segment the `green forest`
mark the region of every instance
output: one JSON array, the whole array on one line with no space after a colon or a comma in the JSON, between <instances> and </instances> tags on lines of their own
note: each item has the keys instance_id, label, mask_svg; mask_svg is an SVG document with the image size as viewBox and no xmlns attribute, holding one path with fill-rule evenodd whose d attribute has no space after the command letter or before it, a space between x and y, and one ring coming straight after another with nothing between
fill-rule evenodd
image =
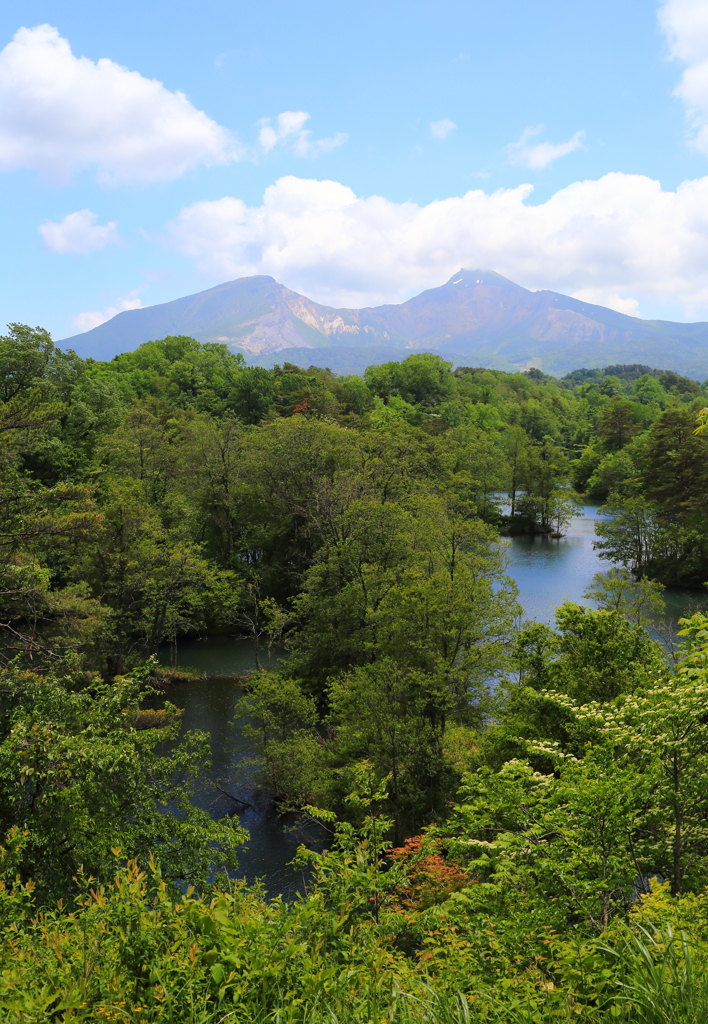
<instances>
[{"instance_id":1,"label":"green forest","mask_svg":"<svg viewBox=\"0 0 708 1024\"><path fill-rule=\"evenodd\" d=\"M169 336L102 363L57 349L45 330L12 324L0 347L0 1020L20 1024L102 1022L358 1024L527 1024L551 1021L688 1024L708 1021L708 616L696 612L673 634L664 616L663 588L692 587L700 598L708 579L708 385L647 365L620 365L552 378L535 369L517 373L457 366L426 352L345 377L315 366L250 367L225 346ZM171 691L187 674L176 665L184 638L219 634L251 640L257 663L244 681L234 728L246 728L258 750L260 777L288 825L306 819L324 836L316 850L299 848L302 895L275 899L238 878L239 851L249 839L235 814L215 820L191 800L209 762L209 737L182 731ZM607 565L586 593L592 604L561 603L552 627L523 619L516 586L506 572L509 535L562 536L582 497L604 503L595 541Z\"/></svg>"}]
</instances>

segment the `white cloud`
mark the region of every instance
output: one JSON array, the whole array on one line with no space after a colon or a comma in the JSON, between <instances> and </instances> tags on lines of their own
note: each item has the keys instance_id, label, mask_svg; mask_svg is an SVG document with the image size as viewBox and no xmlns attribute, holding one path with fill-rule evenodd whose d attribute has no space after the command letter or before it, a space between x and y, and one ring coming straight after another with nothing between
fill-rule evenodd
<instances>
[{"instance_id":1,"label":"white cloud","mask_svg":"<svg viewBox=\"0 0 708 1024\"><path fill-rule=\"evenodd\" d=\"M63 181L75 170L92 167L102 183L163 181L176 178L199 164L221 163L239 155L227 131L191 104L183 93L169 91L163 84L102 57L96 63L85 57L74 57L69 44L54 27L46 24L29 29L21 28L0 54L0 170L32 169Z\"/></svg>"},{"instance_id":2,"label":"white cloud","mask_svg":"<svg viewBox=\"0 0 708 1024\"><path fill-rule=\"evenodd\" d=\"M85 312L79 314L73 321L73 326L77 328L79 332L89 331L110 319L119 313L128 310L143 308L142 301L135 296L135 291L131 291L127 296L120 298L112 305L101 311Z\"/></svg>"},{"instance_id":3,"label":"white cloud","mask_svg":"<svg viewBox=\"0 0 708 1024\"><path fill-rule=\"evenodd\" d=\"M110 222L105 225L97 225L98 216L87 208L67 215L61 222L44 221L38 228L47 250L59 254L87 254L95 252L120 241L120 237L117 231L117 222Z\"/></svg>"},{"instance_id":4,"label":"white cloud","mask_svg":"<svg viewBox=\"0 0 708 1024\"><path fill-rule=\"evenodd\" d=\"M445 139L449 133L457 128L457 126L453 121L448 118L444 118L435 122L430 122L430 130L432 135L436 138Z\"/></svg>"},{"instance_id":5,"label":"white cloud","mask_svg":"<svg viewBox=\"0 0 708 1024\"><path fill-rule=\"evenodd\" d=\"M582 146L585 132L581 131L576 132L568 141L560 143L542 142L530 145L532 139L542 133L544 126L540 125L526 128L517 142L509 143L506 147L506 151L512 163L536 170L544 169L557 159L575 151Z\"/></svg>"},{"instance_id":6,"label":"white cloud","mask_svg":"<svg viewBox=\"0 0 708 1024\"><path fill-rule=\"evenodd\" d=\"M708 312L708 177L682 183L676 191L663 191L659 182L642 175L611 173L597 180L575 182L536 206L528 203L532 185L486 193L481 190L419 206L412 202L395 203L378 196L359 198L341 183L284 177L266 190L262 205L251 207L235 197L193 203L165 228L163 242L194 260L211 282L255 274L269 274L296 290L331 305L356 306L401 300L424 288L438 285L461 267L492 269L530 288L549 288L635 313L639 303L682 303L688 317Z\"/></svg>"},{"instance_id":7,"label":"white cloud","mask_svg":"<svg viewBox=\"0 0 708 1024\"><path fill-rule=\"evenodd\" d=\"M622 297L610 288L580 288L572 293L575 298L587 303L605 306L630 316L640 316L638 300L630 297Z\"/></svg>"},{"instance_id":8,"label":"white cloud","mask_svg":"<svg viewBox=\"0 0 708 1024\"><path fill-rule=\"evenodd\" d=\"M708 6L704 0L669 0L659 9L659 23L667 38L670 56L687 66L674 93L685 105L689 123L694 134L694 143L699 150L708 156Z\"/></svg>"},{"instance_id":9,"label":"white cloud","mask_svg":"<svg viewBox=\"0 0 708 1024\"><path fill-rule=\"evenodd\" d=\"M298 157L313 158L321 153L330 151L344 144L349 137L344 133L336 133L332 138L312 139L312 131L303 127L310 118L309 114L303 111L284 111L277 116L275 125L273 125L270 118L265 118L258 122L260 127L258 143L261 150L265 155L279 145L289 148Z\"/></svg>"}]
</instances>

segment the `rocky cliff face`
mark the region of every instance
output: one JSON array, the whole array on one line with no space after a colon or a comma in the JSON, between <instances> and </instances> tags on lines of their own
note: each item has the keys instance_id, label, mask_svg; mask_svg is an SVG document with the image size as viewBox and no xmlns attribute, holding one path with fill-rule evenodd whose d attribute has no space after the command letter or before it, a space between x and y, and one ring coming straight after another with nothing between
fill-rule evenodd
<instances>
[{"instance_id":1,"label":"rocky cliff face","mask_svg":"<svg viewBox=\"0 0 708 1024\"><path fill-rule=\"evenodd\" d=\"M336 309L318 304L264 276L241 279L162 305L123 312L99 327L59 343L102 360L150 340L172 334L187 334L203 342L222 342L265 366L284 359L359 372L368 363L400 358L413 351L434 351L457 362L515 370L535 365L560 374L584 365L589 367L621 362L640 362L668 367L702 380L708 376L708 324L681 324L642 320L549 291L532 292L490 271L462 270L442 286L430 289L403 303L360 309Z\"/></svg>"}]
</instances>

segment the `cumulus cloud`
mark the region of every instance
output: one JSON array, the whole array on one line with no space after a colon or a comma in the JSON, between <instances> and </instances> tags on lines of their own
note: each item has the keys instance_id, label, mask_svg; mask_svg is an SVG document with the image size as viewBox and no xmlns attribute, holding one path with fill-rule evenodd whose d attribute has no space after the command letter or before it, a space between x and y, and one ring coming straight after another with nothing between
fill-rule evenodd
<instances>
[{"instance_id":1,"label":"cumulus cloud","mask_svg":"<svg viewBox=\"0 0 708 1024\"><path fill-rule=\"evenodd\" d=\"M117 222L110 222L105 225L97 224L98 216L87 208L67 215L59 222L45 221L38 227L45 246L49 251L59 254L87 254L99 251L109 245L121 241L117 229Z\"/></svg>"},{"instance_id":2,"label":"cumulus cloud","mask_svg":"<svg viewBox=\"0 0 708 1024\"><path fill-rule=\"evenodd\" d=\"M667 0L659 10L659 23L667 38L670 56L687 66L674 93L685 105L695 144L700 151L708 156L708 7L704 0Z\"/></svg>"},{"instance_id":3,"label":"cumulus cloud","mask_svg":"<svg viewBox=\"0 0 708 1024\"><path fill-rule=\"evenodd\" d=\"M73 55L68 41L53 27L46 24L29 29L21 28L0 54L0 170L31 169L64 181L75 170L92 167L102 183L165 181L174 179L197 165L225 162L239 155L227 131L191 104L183 93L170 91L162 84L105 58L94 61Z\"/></svg>"},{"instance_id":4,"label":"cumulus cloud","mask_svg":"<svg viewBox=\"0 0 708 1024\"><path fill-rule=\"evenodd\" d=\"M430 130L433 137L440 139L445 139L449 133L457 128L457 126L453 121L448 118L444 118L434 122L430 122Z\"/></svg>"},{"instance_id":5,"label":"cumulus cloud","mask_svg":"<svg viewBox=\"0 0 708 1024\"><path fill-rule=\"evenodd\" d=\"M101 311L82 312L73 320L73 325L80 332L86 332L98 326L123 311L142 308L144 303L136 296L135 290L124 297L117 299L115 303Z\"/></svg>"},{"instance_id":6,"label":"cumulus cloud","mask_svg":"<svg viewBox=\"0 0 708 1024\"><path fill-rule=\"evenodd\" d=\"M344 133L337 133L329 138L313 139L311 130L303 128L311 116L303 111L284 111L278 115L274 126L270 118L265 118L258 122L260 129L258 137L258 144L263 154L267 154L280 145L287 147L298 157L313 158L321 153L330 151L344 144L349 137Z\"/></svg>"},{"instance_id":7,"label":"cumulus cloud","mask_svg":"<svg viewBox=\"0 0 708 1024\"><path fill-rule=\"evenodd\" d=\"M266 190L261 206L249 206L236 197L193 203L164 228L163 242L194 260L212 281L265 273L319 301L338 306L357 306L401 300L424 288L438 285L461 267L493 269L530 288L549 288L636 313L640 302L682 302L688 316L708 310L708 177L682 183L676 191L663 191L659 182L642 175L611 173L599 179L573 183L536 206L529 203L531 184L488 194L479 189L423 206L410 202L396 203L378 196L358 198L351 189L337 182L284 177Z\"/></svg>"},{"instance_id":8,"label":"cumulus cloud","mask_svg":"<svg viewBox=\"0 0 708 1024\"><path fill-rule=\"evenodd\" d=\"M575 298L587 303L605 306L630 316L640 316L639 301L634 298L621 296L615 292L611 288L579 288L572 293Z\"/></svg>"},{"instance_id":9,"label":"cumulus cloud","mask_svg":"<svg viewBox=\"0 0 708 1024\"><path fill-rule=\"evenodd\" d=\"M575 151L583 145L584 131L578 131L567 142L557 143L541 142L533 144L530 142L544 131L544 125L539 125L526 128L517 142L510 143L505 147L511 163L537 170L544 169L557 159Z\"/></svg>"}]
</instances>

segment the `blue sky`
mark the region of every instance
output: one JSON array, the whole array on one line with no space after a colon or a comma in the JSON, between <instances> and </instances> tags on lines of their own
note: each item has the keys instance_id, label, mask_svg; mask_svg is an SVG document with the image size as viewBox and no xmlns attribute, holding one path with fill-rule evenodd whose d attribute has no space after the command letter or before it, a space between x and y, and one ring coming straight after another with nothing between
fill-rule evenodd
<instances>
[{"instance_id":1,"label":"blue sky","mask_svg":"<svg viewBox=\"0 0 708 1024\"><path fill-rule=\"evenodd\" d=\"M284 284L334 306L400 300L447 279L460 266L492 268L531 288L548 287L643 316L708 320L708 5L701 0L671 0L658 6L636 0L412 2L243 2L126 0L120 5L5 0L0 18L0 168L3 232L0 320L44 325L62 339L122 308L165 301L244 274L270 273Z\"/></svg>"}]
</instances>

